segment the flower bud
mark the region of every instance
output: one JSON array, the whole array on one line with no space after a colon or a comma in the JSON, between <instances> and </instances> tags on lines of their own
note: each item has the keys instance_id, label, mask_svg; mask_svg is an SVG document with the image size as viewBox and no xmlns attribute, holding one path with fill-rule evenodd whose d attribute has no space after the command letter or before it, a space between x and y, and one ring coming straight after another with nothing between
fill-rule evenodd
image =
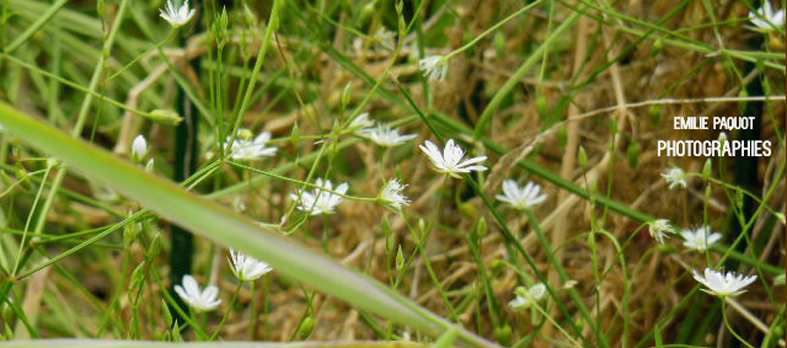
<instances>
[{"instance_id":1,"label":"flower bud","mask_svg":"<svg viewBox=\"0 0 787 348\"><path fill-rule=\"evenodd\" d=\"M152 111L146 116L150 119L157 122L169 125L177 125L182 121L182 117L172 110L157 109Z\"/></svg>"},{"instance_id":2,"label":"flower bud","mask_svg":"<svg viewBox=\"0 0 787 348\"><path fill-rule=\"evenodd\" d=\"M139 162L145 157L148 151L148 146L146 140L144 136L140 134L135 137L132 143L132 148L131 146L133 160Z\"/></svg>"}]
</instances>

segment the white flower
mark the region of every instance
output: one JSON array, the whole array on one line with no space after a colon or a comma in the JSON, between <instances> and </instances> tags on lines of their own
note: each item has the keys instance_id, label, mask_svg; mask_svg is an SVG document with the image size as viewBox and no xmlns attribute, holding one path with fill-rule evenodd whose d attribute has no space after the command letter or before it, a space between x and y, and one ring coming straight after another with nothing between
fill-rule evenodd
<instances>
[{"instance_id":1,"label":"white flower","mask_svg":"<svg viewBox=\"0 0 787 348\"><path fill-rule=\"evenodd\" d=\"M266 263L258 260L234 250L230 250L230 260L232 272L241 282L254 281L272 270L272 267Z\"/></svg>"},{"instance_id":2,"label":"white flower","mask_svg":"<svg viewBox=\"0 0 787 348\"><path fill-rule=\"evenodd\" d=\"M541 191L541 187L533 182L528 182L525 187L521 187L513 180L504 180L502 185L503 195L497 195L496 198L500 201L510 204L513 208L522 210L530 208L543 202L547 199L547 195Z\"/></svg>"},{"instance_id":3,"label":"white flower","mask_svg":"<svg viewBox=\"0 0 787 348\"><path fill-rule=\"evenodd\" d=\"M345 195L349 187L347 183L343 183L337 186L334 190L331 181L319 178L315 180L315 185L320 188L310 191L301 190L297 193L291 194L290 198L298 202L297 208L302 211L307 212L311 215L330 214L334 213L335 207L339 205L343 199L339 194ZM335 193L329 191L335 191Z\"/></svg>"},{"instance_id":4,"label":"white flower","mask_svg":"<svg viewBox=\"0 0 787 348\"><path fill-rule=\"evenodd\" d=\"M483 156L471 158L463 161L465 153L459 146L455 144L453 139L449 139L444 148L442 154L436 145L427 140L424 145L419 145L419 147L428 157L438 172L447 174L457 178L461 178L460 173L468 173L472 171L484 171L488 168L478 163L485 161L487 157Z\"/></svg>"},{"instance_id":5,"label":"white flower","mask_svg":"<svg viewBox=\"0 0 787 348\"><path fill-rule=\"evenodd\" d=\"M425 76L430 80L436 81L439 80L443 80L447 74L448 67L447 60L442 56L429 56L422 59L418 61L419 68Z\"/></svg>"},{"instance_id":6,"label":"white flower","mask_svg":"<svg viewBox=\"0 0 787 348\"><path fill-rule=\"evenodd\" d=\"M709 289L702 289L704 292L721 297L732 296L736 296L746 291L744 288L751 284L757 279L757 275L745 276L732 271L727 273L723 271L719 272L709 268L705 268L703 275L695 270L692 272L694 279Z\"/></svg>"},{"instance_id":7,"label":"white flower","mask_svg":"<svg viewBox=\"0 0 787 348\"><path fill-rule=\"evenodd\" d=\"M666 180L669 185L669 189L674 189L672 188L679 187L686 188L688 184L687 179L687 175L682 169L677 167L673 167L660 175Z\"/></svg>"},{"instance_id":8,"label":"white flower","mask_svg":"<svg viewBox=\"0 0 787 348\"><path fill-rule=\"evenodd\" d=\"M683 244L688 248L699 251L705 251L710 246L719 241L722 237L722 235L718 233L711 233L710 227L704 226L693 230L687 228L681 232L681 235L685 240Z\"/></svg>"},{"instance_id":9,"label":"white flower","mask_svg":"<svg viewBox=\"0 0 787 348\"><path fill-rule=\"evenodd\" d=\"M756 11L749 13L749 19L755 27L754 29L760 31L767 32L784 26L785 18L785 10L781 10L775 11L772 7L769 0L764 0L762 6Z\"/></svg>"},{"instance_id":10,"label":"white flower","mask_svg":"<svg viewBox=\"0 0 787 348\"><path fill-rule=\"evenodd\" d=\"M160 16L168 22L172 26L176 28L181 26L187 23L195 14L195 10L189 8L188 0L184 0L181 6L177 7L173 1L174 0L167 0L165 8L160 10Z\"/></svg>"},{"instance_id":11,"label":"white flower","mask_svg":"<svg viewBox=\"0 0 787 348\"><path fill-rule=\"evenodd\" d=\"M529 288L527 291L522 291L525 289L519 288L516 290L517 295L514 300L509 302L509 306L514 309L528 308L533 304L538 302L545 298L546 294L546 288L545 284L541 283L537 283Z\"/></svg>"},{"instance_id":12,"label":"white flower","mask_svg":"<svg viewBox=\"0 0 787 348\"><path fill-rule=\"evenodd\" d=\"M650 236L655 239L658 243L663 244L665 239L668 238L670 233L673 233L673 229L669 222L669 220L665 219L658 219L649 222L648 224L649 232Z\"/></svg>"},{"instance_id":13,"label":"white flower","mask_svg":"<svg viewBox=\"0 0 787 348\"><path fill-rule=\"evenodd\" d=\"M402 184L396 179L392 179L387 182L382 191L380 195L380 199L393 208L398 210L404 205L408 205L410 201L402 192L406 186Z\"/></svg>"},{"instance_id":14,"label":"white flower","mask_svg":"<svg viewBox=\"0 0 787 348\"><path fill-rule=\"evenodd\" d=\"M416 134L400 134L398 129L397 129L382 125L376 126L378 127L366 128L359 131L359 135L367 138L379 145L385 147L393 147L404 143L415 138Z\"/></svg>"},{"instance_id":15,"label":"white flower","mask_svg":"<svg viewBox=\"0 0 787 348\"><path fill-rule=\"evenodd\" d=\"M143 135L137 135L134 139L132 143L132 158L137 161L139 161L145 157L148 151L148 146L146 140Z\"/></svg>"},{"instance_id":16,"label":"white flower","mask_svg":"<svg viewBox=\"0 0 787 348\"><path fill-rule=\"evenodd\" d=\"M370 113L366 112L359 115L353 119L348 128L352 131L359 131L367 128L374 127L375 122L369 119L369 114Z\"/></svg>"},{"instance_id":17,"label":"white flower","mask_svg":"<svg viewBox=\"0 0 787 348\"><path fill-rule=\"evenodd\" d=\"M388 49L394 49L395 43L395 33L389 30L388 31L385 27L381 27L383 28L378 29L373 36L373 40L377 42L381 47Z\"/></svg>"},{"instance_id":18,"label":"white flower","mask_svg":"<svg viewBox=\"0 0 787 348\"><path fill-rule=\"evenodd\" d=\"M190 275L185 275L182 280L183 286L179 285L175 285L174 289L181 299L197 311L202 312L215 310L222 301L218 298L218 288L215 286L207 286L204 290L201 290L195 279Z\"/></svg>"},{"instance_id":19,"label":"white flower","mask_svg":"<svg viewBox=\"0 0 787 348\"><path fill-rule=\"evenodd\" d=\"M275 156L277 149L276 147L266 147L266 145L271 138L271 133L267 132L262 132L252 140L242 139L242 137L238 137L232 144L230 151L230 158L237 160L248 160L248 161L260 159L262 157L270 157ZM238 132L241 134L249 132L245 129ZM228 142L224 146L229 146Z\"/></svg>"}]
</instances>

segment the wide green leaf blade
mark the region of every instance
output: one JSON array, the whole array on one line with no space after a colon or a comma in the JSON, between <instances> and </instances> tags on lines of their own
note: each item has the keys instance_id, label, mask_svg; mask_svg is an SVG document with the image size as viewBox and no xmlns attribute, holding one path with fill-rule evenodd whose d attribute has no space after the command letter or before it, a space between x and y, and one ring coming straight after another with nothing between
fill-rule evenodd
<instances>
[{"instance_id":1,"label":"wide green leaf blade","mask_svg":"<svg viewBox=\"0 0 787 348\"><path fill-rule=\"evenodd\" d=\"M221 245L239 250L270 264L280 273L309 285L325 293L342 299L360 308L437 337L450 327L455 327L461 339L475 346L494 346L494 344L448 322L444 319L421 307L371 278L342 266L325 256L311 251L276 232L264 229L250 219L212 201L187 191L168 180L146 173L140 168L118 158L109 152L67 134L17 110L6 103L0 103L0 123L9 131L39 150L62 160L73 169L89 178L102 182L160 215L160 216Z\"/></svg>"}]
</instances>

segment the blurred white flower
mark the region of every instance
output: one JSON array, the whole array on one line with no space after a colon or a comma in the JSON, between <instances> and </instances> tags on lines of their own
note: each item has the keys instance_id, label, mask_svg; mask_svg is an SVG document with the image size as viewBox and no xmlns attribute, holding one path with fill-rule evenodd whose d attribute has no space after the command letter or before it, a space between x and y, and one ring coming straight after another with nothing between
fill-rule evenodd
<instances>
[{"instance_id":1,"label":"blurred white flower","mask_svg":"<svg viewBox=\"0 0 787 348\"><path fill-rule=\"evenodd\" d=\"M160 16L168 22L171 26L176 28L181 26L187 23L195 14L195 10L189 8L188 0L184 0L181 6L177 7L173 1L174 0L166 0L165 8L160 10Z\"/></svg>"},{"instance_id":2,"label":"blurred white flower","mask_svg":"<svg viewBox=\"0 0 787 348\"><path fill-rule=\"evenodd\" d=\"M419 68L425 76L430 80L436 81L439 80L443 80L447 74L448 67L447 60L442 56L438 56L430 56L423 58L418 62Z\"/></svg>"},{"instance_id":3,"label":"blurred white flower","mask_svg":"<svg viewBox=\"0 0 787 348\"><path fill-rule=\"evenodd\" d=\"M545 298L547 291L545 284L541 283L538 283L530 287L526 292L523 288L518 288L516 292L517 293L516 298L509 302L509 306L513 309L521 309L530 307L531 305L540 301Z\"/></svg>"},{"instance_id":4,"label":"blurred white flower","mask_svg":"<svg viewBox=\"0 0 787 348\"><path fill-rule=\"evenodd\" d=\"M419 145L419 147L427 156L437 171L451 176L457 178L461 178L460 173L469 173L472 171L484 171L488 168L479 164L487 159L486 155L463 160L465 153L459 146L455 144L453 139L449 139L444 148L442 154L436 145L427 140L424 145Z\"/></svg>"},{"instance_id":5,"label":"blurred white flower","mask_svg":"<svg viewBox=\"0 0 787 348\"><path fill-rule=\"evenodd\" d=\"M234 250L230 250L230 262L232 271L237 278L242 282L253 281L259 278L273 269L266 263L258 260Z\"/></svg>"},{"instance_id":6,"label":"blurred white flower","mask_svg":"<svg viewBox=\"0 0 787 348\"><path fill-rule=\"evenodd\" d=\"M496 195L497 200L510 204L513 208L521 210L527 209L542 203L547 199L547 195L543 193L540 186L532 182L528 182L524 187L520 187L515 181L510 179L504 181L502 185L503 195Z\"/></svg>"},{"instance_id":7,"label":"blurred white flower","mask_svg":"<svg viewBox=\"0 0 787 348\"><path fill-rule=\"evenodd\" d=\"M684 240L684 246L690 249L701 251L705 251L708 247L713 245L721 239L722 235L718 233L712 233L709 226L704 226L693 230L691 229L685 229L680 233Z\"/></svg>"},{"instance_id":8,"label":"blurred white flower","mask_svg":"<svg viewBox=\"0 0 787 348\"><path fill-rule=\"evenodd\" d=\"M694 270L693 275L694 279L708 288L701 291L720 297L735 296L747 291L743 289L758 279L756 275L749 276L745 276L732 271L728 272L723 271L719 272L709 268L705 268L704 275Z\"/></svg>"},{"instance_id":9,"label":"blurred white flower","mask_svg":"<svg viewBox=\"0 0 787 348\"><path fill-rule=\"evenodd\" d=\"M376 31L372 38L377 43L381 46L386 49L395 49L395 33L391 31L386 29L385 27L382 27Z\"/></svg>"},{"instance_id":10,"label":"blurred white flower","mask_svg":"<svg viewBox=\"0 0 787 348\"><path fill-rule=\"evenodd\" d=\"M669 234L673 233L673 229L669 222L669 220L665 219L658 219L649 222L648 224L649 232L650 236L655 239L658 243L663 244L666 238L669 238Z\"/></svg>"},{"instance_id":11,"label":"blurred white flower","mask_svg":"<svg viewBox=\"0 0 787 348\"><path fill-rule=\"evenodd\" d=\"M575 287L578 283L578 281L571 279L565 282L563 286L563 289L570 289Z\"/></svg>"},{"instance_id":12,"label":"blurred white flower","mask_svg":"<svg viewBox=\"0 0 787 348\"><path fill-rule=\"evenodd\" d=\"M661 175L666 181L669 185L669 189L674 189L672 188L679 187L686 188L688 184L687 179L687 175L682 169L677 167L674 167L661 174Z\"/></svg>"},{"instance_id":13,"label":"blurred white flower","mask_svg":"<svg viewBox=\"0 0 787 348\"><path fill-rule=\"evenodd\" d=\"M174 289L181 299L194 309L199 312L211 311L217 308L221 301L218 297L218 288L212 285L208 286L204 290L201 290L195 279L190 275L185 275L182 281L182 285L175 285Z\"/></svg>"},{"instance_id":14,"label":"blurred white flower","mask_svg":"<svg viewBox=\"0 0 787 348\"><path fill-rule=\"evenodd\" d=\"M762 6L757 11L749 12L749 18L751 22L755 27L755 30L766 32L771 31L784 26L785 18L785 12L783 9L776 11L771 5L769 0L764 0Z\"/></svg>"},{"instance_id":15,"label":"blurred white flower","mask_svg":"<svg viewBox=\"0 0 787 348\"><path fill-rule=\"evenodd\" d=\"M343 183L337 186L335 190L333 189L333 185L330 180L325 180L319 178L314 182L318 188L313 191L300 190L298 193L293 193L290 197L298 203L297 209L307 212L311 215L330 214L334 213L335 208L342 202L343 198L339 194L345 195L349 187L347 183ZM335 193L329 191L335 191Z\"/></svg>"},{"instance_id":16,"label":"blurred white flower","mask_svg":"<svg viewBox=\"0 0 787 348\"><path fill-rule=\"evenodd\" d=\"M378 125L377 127L365 128L359 131L359 135L369 139L380 146L389 147L397 146L415 138L416 134L400 134L398 129L393 128L383 125Z\"/></svg>"},{"instance_id":17,"label":"blurred white flower","mask_svg":"<svg viewBox=\"0 0 787 348\"><path fill-rule=\"evenodd\" d=\"M230 157L235 160L245 160L249 161L253 160L257 160L263 157L274 157L278 149L275 146L267 147L266 146L271 137L271 133L267 132L262 132L252 140L251 140L238 136L232 144L230 151ZM240 134L249 132L244 129L239 131ZM226 142L224 147L229 146L229 141Z\"/></svg>"},{"instance_id":18,"label":"blurred white flower","mask_svg":"<svg viewBox=\"0 0 787 348\"><path fill-rule=\"evenodd\" d=\"M367 128L374 127L376 123L369 118L369 113L365 112L355 117L352 121L349 126L349 130L355 132L360 131Z\"/></svg>"},{"instance_id":19,"label":"blurred white flower","mask_svg":"<svg viewBox=\"0 0 787 348\"><path fill-rule=\"evenodd\" d=\"M406 186L402 184L396 179L392 179L387 182L382 191L380 195L380 199L384 201L388 205L395 209L400 209L404 205L408 205L410 201L402 192Z\"/></svg>"},{"instance_id":20,"label":"blurred white flower","mask_svg":"<svg viewBox=\"0 0 787 348\"><path fill-rule=\"evenodd\" d=\"M148 146L146 140L144 136L140 134L135 137L132 143L132 148L131 146L132 154L132 158L136 161L141 161L146 155L148 151Z\"/></svg>"}]
</instances>

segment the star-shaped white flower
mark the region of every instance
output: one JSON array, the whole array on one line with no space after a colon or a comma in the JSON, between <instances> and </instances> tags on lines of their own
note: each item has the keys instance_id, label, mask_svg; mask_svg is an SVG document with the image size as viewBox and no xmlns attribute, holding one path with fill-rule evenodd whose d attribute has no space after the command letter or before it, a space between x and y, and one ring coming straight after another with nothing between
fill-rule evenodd
<instances>
[{"instance_id":1,"label":"star-shaped white flower","mask_svg":"<svg viewBox=\"0 0 787 348\"><path fill-rule=\"evenodd\" d=\"M705 226L692 230L687 228L680 233L684 240L684 246L691 249L699 251L705 251L708 247L713 245L721 239L722 235L718 233L712 233L709 226Z\"/></svg>"},{"instance_id":2,"label":"star-shaped white flower","mask_svg":"<svg viewBox=\"0 0 787 348\"><path fill-rule=\"evenodd\" d=\"M532 182L528 182L524 187L520 187L515 181L510 179L504 181L502 185L503 195L496 195L497 200L510 204L514 208L520 210L527 209L542 203L547 199L547 195L543 193L540 186Z\"/></svg>"},{"instance_id":3,"label":"star-shaped white flower","mask_svg":"<svg viewBox=\"0 0 787 348\"><path fill-rule=\"evenodd\" d=\"M655 239L658 243L663 244L666 238L669 238L669 234L673 233L674 230L667 219L658 219L652 221L648 223L648 227L650 236Z\"/></svg>"},{"instance_id":4,"label":"star-shaped white flower","mask_svg":"<svg viewBox=\"0 0 787 348\"><path fill-rule=\"evenodd\" d=\"M425 76L430 80L436 81L444 79L447 74L448 67L447 60L442 56L429 56L422 59L418 62L419 68Z\"/></svg>"},{"instance_id":5,"label":"star-shaped white flower","mask_svg":"<svg viewBox=\"0 0 787 348\"><path fill-rule=\"evenodd\" d=\"M688 184L687 179L687 175L682 169L677 167L673 167L660 175L666 180L669 185L669 189L674 189L672 188L679 187L686 188Z\"/></svg>"},{"instance_id":6,"label":"star-shaped white flower","mask_svg":"<svg viewBox=\"0 0 787 348\"><path fill-rule=\"evenodd\" d=\"M254 281L272 270L272 267L266 263L258 260L234 250L230 250L230 260L231 268L234 274L241 282Z\"/></svg>"},{"instance_id":7,"label":"star-shaped white flower","mask_svg":"<svg viewBox=\"0 0 787 348\"><path fill-rule=\"evenodd\" d=\"M189 8L188 0L184 0L181 6L177 7L173 1L174 0L167 0L167 3L165 4L165 8L160 10L160 16L168 22L171 26L176 28L181 26L187 23L195 14L195 10Z\"/></svg>"},{"instance_id":8,"label":"star-shaped white flower","mask_svg":"<svg viewBox=\"0 0 787 348\"><path fill-rule=\"evenodd\" d=\"M230 152L230 157L235 160L244 160L248 161L257 160L263 157L273 157L277 152L277 148L272 146L268 147L266 146L271 138L271 133L267 132L262 132L252 140L244 139L241 137L236 138L231 147ZM238 132L241 133L251 133L247 130L243 129ZM229 146L228 141L224 146Z\"/></svg>"},{"instance_id":9,"label":"star-shaped white flower","mask_svg":"<svg viewBox=\"0 0 787 348\"><path fill-rule=\"evenodd\" d=\"M204 312L213 310L217 308L222 301L218 298L218 288L215 286L207 286L204 290L201 290L195 279L190 275L185 275L182 281L183 285L175 285L174 289L181 299L198 312Z\"/></svg>"},{"instance_id":10,"label":"star-shaped white flower","mask_svg":"<svg viewBox=\"0 0 787 348\"><path fill-rule=\"evenodd\" d=\"M465 153L458 145L456 145L453 139L449 139L446 144L442 153L436 145L427 140L423 145L418 146L427 156L437 171L451 176L457 178L461 178L460 174L465 173L469 173L473 171L484 171L488 168L479 164L487 159L486 155L463 160Z\"/></svg>"},{"instance_id":11,"label":"star-shaped white flower","mask_svg":"<svg viewBox=\"0 0 787 348\"><path fill-rule=\"evenodd\" d=\"M341 203L343 199L342 195L346 194L349 187L347 183L343 183L337 186L334 191L333 186L330 180L325 180L319 178L314 182L318 188L313 191L300 190L298 193L293 193L290 197L298 203L297 209L307 212L311 215L329 214L333 214L337 206Z\"/></svg>"},{"instance_id":12,"label":"star-shaped white flower","mask_svg":"<svg viewBox=\"0 0 787 348\"><path fill-rule=\"evenodd\" d=\"M757 11L749 12L749 18L751 22L755 27L754 29L759 31L766 32L775 30L776 28L780 28L784 26L785 18L785 11L781 9L777 11L772 7L769 0L764 0L762 6Z\"/></svg>"},{"instance_id":13,"label":"star-shaped white flower","mask_svg":"<svg viewBox=\"0 0 787 348\"><path fill-rule=\"evenodd\" d=\"M692 272L695 280L704 285L708 289L700 289L703 291L712 295L721 297L736 296L746 291L744 288L751 284L757 279L757 275L745 276L732 271L728 272L720 271L716 271L710 268L705 268L704 275L695 270Z\"/></svg>"},{"instance_id":14,"label":"star-shaped white flower","mask_svg":"<svg viewBox=\"0 0 787 348\"><path fill-rule=\"evenodd\" d=\"M386 184L380 194L380 199L388 205L396 210L400 209L404 205L408 205L410 201L402 192L407 185L403 185L396 179L390 179Z\"/></svg>"},{"instance_id":15,"label":"star-shaped white flower","mask_svg":"<svg viewBox=\"0 0 787 348\"><path fill-rule=\"evenodd\" d=\"M513 309L522 309L530 307L531 305L540 301L545 298L547 292L546 286L542 283L537 283L525 291L524 292L524 288L517 288L516 292L517 294L513 300L509 302L509 306Z\"/></svg>"},{"instance_id":16,"label":"star-shaped white flower","mask_svg":"<svg viewBox=\"0 0 787 348\"><path fill-rule=\"evenodd\" d=\"M404 143L415 138L416 134L400 134L400 130L383 125L378 125L377 127L365 128L359 131L359 135L369 139L380 146L387 147L391 147L403 144Z\"/></svg>"},{"instance_id":17,"label":"star-shaped white flower","mask_svg":"<svg viewBox=\"0 0 787 348\"><path fill-rule=\"evenodd\" d=\"M132 148L131 146L132 154L132 158L136 161L141 161L146 155L148 151L148 146L146 140L144 136L140 134L135 137L132 143Z\"/></svg>"}]
</instances>

